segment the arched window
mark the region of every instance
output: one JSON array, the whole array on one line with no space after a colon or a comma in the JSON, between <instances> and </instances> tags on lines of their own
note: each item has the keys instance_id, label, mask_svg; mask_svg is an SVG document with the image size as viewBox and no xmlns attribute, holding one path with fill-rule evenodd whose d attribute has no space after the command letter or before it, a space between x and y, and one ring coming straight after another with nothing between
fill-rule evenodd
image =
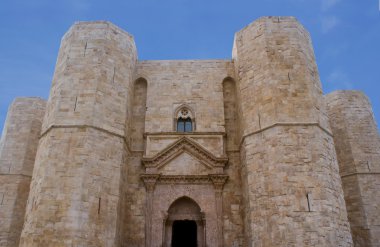
<instances>
[{"instance_id":1,"label":"arched window","mask_svg":"<svg viewBox=\"0 0 380 247\"><path fill-rule=\"evenodd\" d=\"M185 119L181 117L177 120L177 132L192 132L192 122L191 118L187 118Z\"/></svg>"},{"instance_id":2,"label":"arched window","mask_svg":"<svg viewBox=\"0 0 380 247\"><path fill-rule=\"evenodd\" d=\"M175 120L176 120L176 131L179 132L192 132L194 129L194 118L192 112L186 107L181 107L177 112Z\"/></svg>"}]
</instances>

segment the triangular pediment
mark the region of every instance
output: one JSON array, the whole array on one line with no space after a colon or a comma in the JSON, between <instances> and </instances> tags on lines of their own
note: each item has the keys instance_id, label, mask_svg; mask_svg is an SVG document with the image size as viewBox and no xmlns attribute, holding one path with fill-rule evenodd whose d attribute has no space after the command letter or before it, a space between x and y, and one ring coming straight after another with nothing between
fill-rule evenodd
<instances>
[{"instance_id":1,"label":"triangular pediment","mask_svg":"<svg viewBox=\"0 0 380 247\"><path fill-rule=\"evenodd\" d=\"M184 151L164 165L163 165L158 168L158 172L163 175L208 175L211 171L212 167L210 167L206 164L199 160L188 152Z\"/></svg>"},{"instance_id":2,"label":"triangular pediment","mask_svg":"<svg viewBox=\"0 0 380 247\"><path fill-rule=\"evenodd\" d=\"M195 141L187 137L183 137L171 144L164 149L152 157L144 157L142 160L146 168L151 168L162 169L162 167L168 164L175 159L185 153L188 160L190 160L189 155L192 160L196 160L200 164L201 164L209 169L224 168L228 160L228 157L217 157L203 147Z\"/></svg>"}]
</instances>

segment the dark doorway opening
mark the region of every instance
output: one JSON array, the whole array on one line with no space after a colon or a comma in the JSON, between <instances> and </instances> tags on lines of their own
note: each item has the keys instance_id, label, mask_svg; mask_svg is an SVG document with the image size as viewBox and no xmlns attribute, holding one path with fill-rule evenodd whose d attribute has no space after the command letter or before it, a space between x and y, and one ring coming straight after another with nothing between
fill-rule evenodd
<instances>
[{"instance_id":1,"label":"dark doorway opening","mask_svg":"<svg viewBox=\"0 0 380 247\"><path fill-rule=\"evenodd\" d=\"M177 220L173 222L172 231L172 247L197 247L197 225L195 221L187 220Z\"/></svg>"}]
</instances>

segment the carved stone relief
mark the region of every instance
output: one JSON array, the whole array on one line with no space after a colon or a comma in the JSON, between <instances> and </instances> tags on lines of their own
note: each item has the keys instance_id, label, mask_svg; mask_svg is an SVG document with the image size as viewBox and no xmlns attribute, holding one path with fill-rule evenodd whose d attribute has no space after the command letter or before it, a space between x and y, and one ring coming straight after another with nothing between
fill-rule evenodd
<instances>
[{"instance_id":1,"label":"carved stone relief","mask_svg":"<svg viewBox=\"0 0 380 247\"><path fill-rule=\"evenodd\" d=\"M145 174L140 175L147 189L146 226L146 246L152 247L159 246L172 246L174 223L178 221L193 221L196 225L197 246L213 246L218 247L222 246L223 237L222 216L222 199L223 187L229 177L224 172L224 168L228 160L225 156L217 157L203 147L194 140L184 136L162 150L152 157L144 157L142 161L146 169ZM177 159L185 154L192 157L190 165L188 159ZM169 166L172 169L164 169ZM198 166L200 169L193 169Z\"/></svg>"}]
</instances>

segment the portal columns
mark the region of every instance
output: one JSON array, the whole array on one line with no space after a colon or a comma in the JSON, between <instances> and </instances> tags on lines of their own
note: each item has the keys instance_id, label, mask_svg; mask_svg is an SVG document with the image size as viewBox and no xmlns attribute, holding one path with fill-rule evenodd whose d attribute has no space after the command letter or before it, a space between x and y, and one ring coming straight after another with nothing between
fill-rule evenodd
<instances>
[{"instance_id":1,"label":"portal columns","mask_svg":"<svg viewBox=\"0 0 380 247\"><path fill-rule=\"evenodd\" d=\"M218 238L218 247L222 247L223 245L223 188L228 178L228 176L224 175L211 175L210 177L214 186L215 192L215 202L217 217Z\"/></svg>"},{"instance_id":2,"label":"portal columns","mask_svg":"<svg viewBox=\"0 0 380 247\"><path fill-rule=\"evenodd\" d=\"M153 204L153 194L155 186L160 175L156 174L145 174L141 176L141 177L145 185L147 193L146 202L146 247L148 247L152 246L152 224Z\"/></svg>"}]
</instances>

